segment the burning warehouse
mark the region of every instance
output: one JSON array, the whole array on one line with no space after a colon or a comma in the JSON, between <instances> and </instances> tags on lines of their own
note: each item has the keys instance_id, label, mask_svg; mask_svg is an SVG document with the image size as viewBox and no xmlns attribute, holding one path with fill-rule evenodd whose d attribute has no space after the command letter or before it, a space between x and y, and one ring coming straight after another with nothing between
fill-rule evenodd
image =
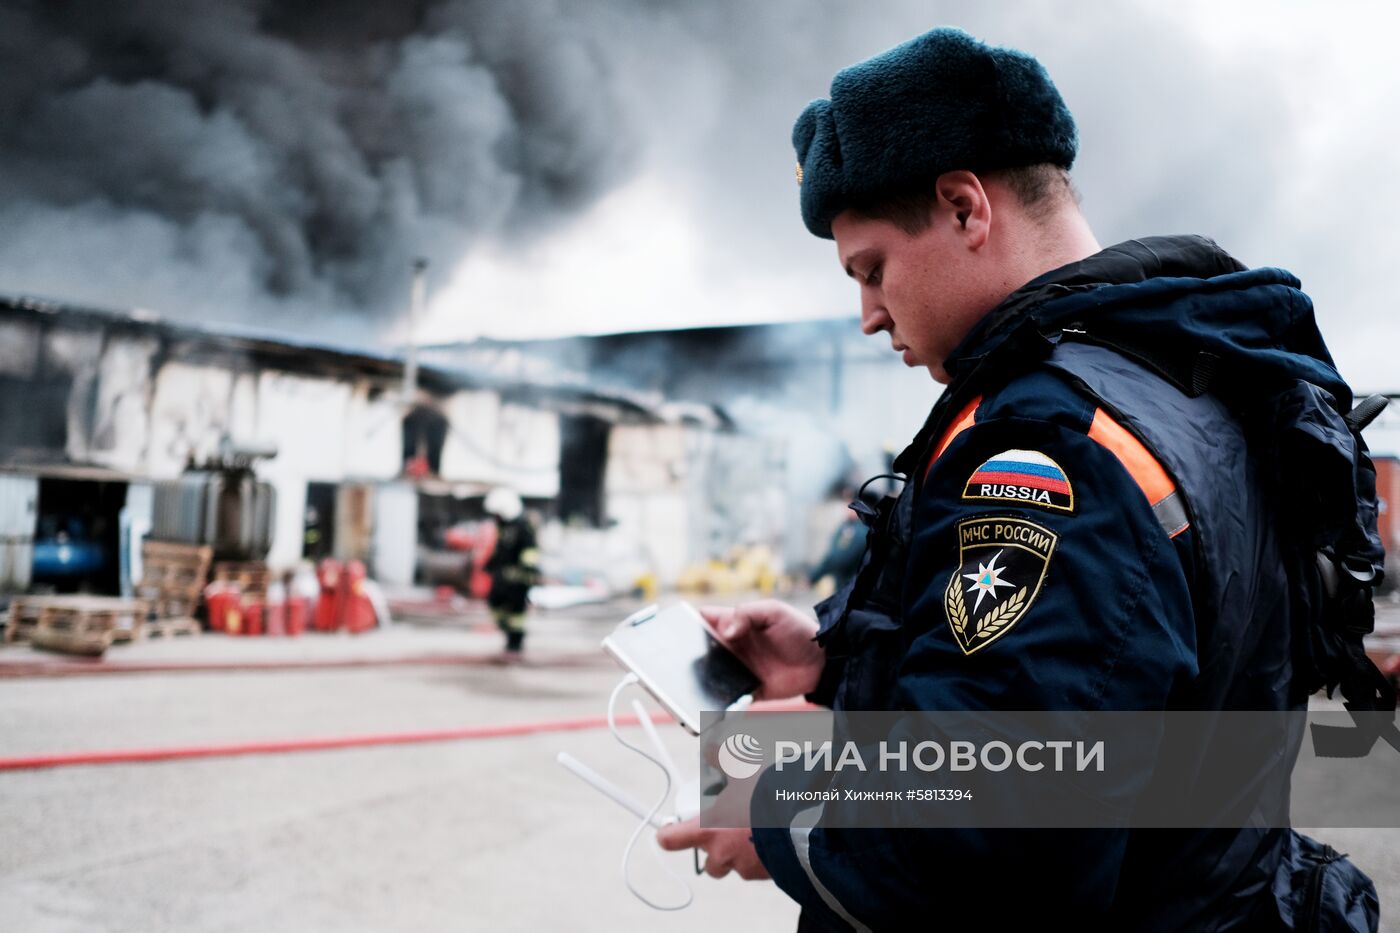
<instances>
[{"instance_id":1,"label":"burning warehouse","mask_svg":"<svg viewBox=\"0 0 1400 933\"><path fill-rule=\"evenodd\" d=\"M681 332L660 339L637 334L588 342L592 362L564 359L564 343L530 347L493 343L431 351L406 390L403 363L391 357L200 329L140 315L9 298L0 304L0 482L4 543L0 582L6 592L48 591L127 595L141 578L141 540L207 545L216 561L261 561L279 572L325 557L364 561L373 577L388 587L456 580L463 571L463 556L443 550L447 530L482 517L480 499L492 486L511 486L546 521L547 571L564 582L594 580L613 590L629 589L641 577L672 584L695 561L722 555L736 543L763 544L791 561L807 561L804 510L854 467L843 443L812 446L818 431L773 433L755 412L801 412L793 399L755 403L766 382L695 356L696 348L738 340L778 359L784 352L771 335ZM818 413L840 413L843 397L839 340L820 391L808 392ZM665 381L625 363L635 357L664 363ZM767 372L772 365L751 357L754 371ZM725 411L732 410L750 422L748 431Z\"/></svg>"},{"instance_id":2,"label":"burning warehouse","mask_svg":"<svg viewBox=\"0 0 1400 933\"><path fill-rule=\"evenodd\" d=\"M0 304L0 463L3 467L3 587L12 592L36 587L113 594L131 590L142 537L209 545L218 560L262 560L279 569L324 556L364 560L385 584L411 584L417 561L419 504L436 517L446 501L462 512L494 485L510 485L536 506L595 525L599 521L609 428L649 431L660 419L628 399L522 385L492 386L430 366L419 370L411 398L403 394L403 365L386 357L210 332L142 317L11 299Z\"/></svg>"}]
</instances>

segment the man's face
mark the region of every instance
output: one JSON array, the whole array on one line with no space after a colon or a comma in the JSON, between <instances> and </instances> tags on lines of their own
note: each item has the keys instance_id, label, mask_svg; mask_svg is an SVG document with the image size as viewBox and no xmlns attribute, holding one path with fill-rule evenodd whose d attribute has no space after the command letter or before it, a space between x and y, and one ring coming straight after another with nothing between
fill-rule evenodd
<instances>
[{"instance_id":1,"label":"man's face","mask_svg":"<svg viewBox=\"0 0 1400 933\"><path fill-rule=\"evenodd\" d=\"M982 273L967 243L965 233L954 215L936 210L933 223L918 234L909 235L890 221L870 219L848 210L838 215L831 224L841 265L860 287L862 331L869 336L887 330L894 350L902 352L905 365L927 367L934 379L944 383L950 381L942 364L980 316L992 306L986 303L986 289L978 285Z\"/></svg>"}]
</instances>

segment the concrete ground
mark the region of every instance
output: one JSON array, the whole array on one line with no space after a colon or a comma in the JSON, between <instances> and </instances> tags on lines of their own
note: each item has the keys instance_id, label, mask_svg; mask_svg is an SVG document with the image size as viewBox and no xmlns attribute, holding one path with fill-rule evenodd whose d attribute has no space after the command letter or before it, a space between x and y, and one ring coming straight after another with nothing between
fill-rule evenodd
<instances>
[{"instance_id":1,"label":"concrete ground","mask_svg":"<svg viewBox=\"0 0 1400 933\"><path fill-rule=\"evenodd\" d=\"M689 855L666 854L665 862L689 881L696 900L687 910L661 914L639 903L623 886L619 861L636 820L567 774L553 759L566 749L649 801L659 793L662 779L602 729L416 745L0 773L0 929L32 933L80 931L463 931L793 929L797 910L772 884L695 878ZM20 646L0 647L0 757L68 751L352 735L599 716L620 673L596 646L618 617L619 607L535 620L530 645L542 658L538 666L504 667L474 662L497 650L500 636L477 627L401 626L364 636L304 636L299 639L232 639L216 635L113 647L105 665L246 664L248 669L36 676L36 665L72 667L72 662ZM684 891L660 871L645 843L633 854L633 880L655 900L675 902ZM260 663L414 661L386 666L256 669ZM671 724L662 729L678 761L695 754L687 735ZM417 663L436 654L444 663Z\"/></svg>"},{"instance_id":2,"label":"concrete ground","mask_svg":"<svg viewBox=\"0 0 1400 933\"><path fill-rule=\"evenodd\" d=\"M665 855L665 862L688 879L696 900L687 910L659 914L635 900L622 885L619 860L635 820L560 769L553 756L566 749L647 800L659 792L661 780L601 728L497 738L345 750L0 772L0 929L41 933L77 931L313 931L578 930L733 931L794 929L797 910L772 884L694 878L689 855ZM619 671L597 650L598 640L630 606L561 611L532 621L531 645L540 663L513 668L480 663L500 642L479 617L424 619L363 636L305 636L299 639L233 639L212 635L115 647L108 654L105 667L238 665L242 668L103 673L21 646L0 647L0 757L71 751L355 735L601 715ZM1375 877L1385 906L1400 904L1400 831L1324 830L1317 832ZM656 900L681 896L642 845L633 856L634 881ZM662 730L678 761L695 755L691 740L676 726ZM284 666L324 662L341 667Z\"/></svg>"}]
</instances>

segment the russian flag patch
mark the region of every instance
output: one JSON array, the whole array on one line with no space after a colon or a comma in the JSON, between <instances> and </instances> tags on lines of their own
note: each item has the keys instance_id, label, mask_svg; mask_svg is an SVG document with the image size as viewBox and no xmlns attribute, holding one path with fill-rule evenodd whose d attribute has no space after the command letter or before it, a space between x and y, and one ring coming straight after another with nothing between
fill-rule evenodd
<instances>
[{"instance_id":1,"label":"russian flag patch","mask_svg":"<svg viewBox=\"0 0 1400 933\"><path fill-rule=\"evenodd\" d=\"M1063 469L1049 457L1037 451L1012 449L1002 452L981 464L967 482L962 498L968 500L986 500L1036 506L1070 512L1074 511L1074 496L1070 481Z\"/></svg>"}]
</instances>

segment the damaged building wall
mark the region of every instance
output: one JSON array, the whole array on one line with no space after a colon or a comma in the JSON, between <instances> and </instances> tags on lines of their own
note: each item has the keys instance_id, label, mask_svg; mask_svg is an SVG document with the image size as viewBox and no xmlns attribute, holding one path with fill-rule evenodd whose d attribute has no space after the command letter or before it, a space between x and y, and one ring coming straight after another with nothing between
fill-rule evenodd
<instances>
[{"instance_id":1,"label":"damaged building wall","mask_svg":"<svg viewBox=\"0 0 1400 933\"><path fill-rule=\"evenodd\" d=\"M753 489L764 484L778 487L757 509L765 515L775 507L767 499L784 499L780 550L790 566L813 563L827 542L814 542L808 530L813 512L844 514L832 499L841 489L889 470L890 457L912 439L940 391L924 370L905 367L885 346L862 335L849 318L827 321L618 334L537 341L488 341L437 349L437 358L482 367L559 374L602 391L636 392L671 403L686 402L718 408L738 434L756 439L751 470L725 470L735 480L731 490L711 482L704 493L716 511L695 543L697 554L714 553L723 534L730 534L729 547L764 536L744 526L753 520L749 510L733 510L728 502L754 497Z\"/></svg>"},{"instance_id":2,"label":"damaged building wall","mask_svg":"<svg viewBox=\"0 0 1400 933\"><path fill-rule=\"evenodd\" d=\"M639 542L645 564L666 584L674 584L685 568L703 560L730 560L738 551L764 547L778 572L814 562L824 552L826 537L814 545L808 530L812 510L822 504L830 484L828 467L813 468L843 455L839 444L820 434L789 429L771 434L721 431L697 425L617 425L612 430L606 478L606 512L614 535Z\"/></svg>"},{"instance_id":3,"label":"damaged building wall","mask_svg":"<svg viewBox=\"0 0 1400 933\"><path fill-rule=\"evenodd\" d=\"M44 365L41 329L31 322L0 320L0 447L4 448L8 459L21 460L44 451L62 452L66 430L68 388L66 381L55 379L47 373Z\"/></svg>"},{"instance_id":4,"label":"damaged building wall","mask_svg":"<svg viewBox=\"0 0 1400 933\"><path fill-rule=\"evenodd\" d=\"M309 481L338 482L345 478L345 449L356 428L348 419L353 389L347 384L273 371L260 373L257 384L261 417L256 440L276 447L277 456L258 464L258 475L273 485L277 497L271 550L267 559L275 566L286 566L300 559L303 547L306 486Z\"/></svg>"},{"instance_id":5,"label":"damaged building wall","mask_svg":"<svg viewBox=\"0 0 1400 933\"><path fill-rule=\"evenodd\" d=\"M191 460L201 461L216 454L221 436L232 432L232 406L234 374L225 368L172 362L162 367L156 375L151 405L149 442L144 463L133 464L133 469L157 479L176 477ZM79 443L75 438L70 444L70 450Z\"/></svg>"},{"instance_id":6,"label":"damaged building wall","mask_svg":"<svg viewBox=\"0 0 1400 933\"><path fill-rule=\"evenodd\" d=\"M611 431L605 484L609 539L633 543L639 565L657 574L662 583L673 584L687 566L702 560L728 557L737 545L764 545L781 555L785 539L786 503L782 481L784 447L768 438L718 431L698 425L665 423L617 425ZM627 547L611 542L606 547L617 559Z\"/></svg>"},{"instance_id":7,"label":"damaged building wall","mask_svg":"<svg viewBox=\"0 0 1400 933\"><path fill-rule=\"evenodd\" d=\"M693 462L685 426L677 424L614 425L609 438L609 457L604 481L606 513L612 525L610 535L619 540L608 548L615 552L627 543L633 543L637 562L670 584L694 557L692 545L693 518L688 488Z\"/></svg>"},{"instance_id":8,"label":"damaged building wall","mask_svg":"<svg viewBox=\"0 0 1400 933\"><path fill-rule=\"evenodd\" d=\"M399 480L403 472L402 423L405 412L394 363L272 343L194 333L151 322L93 311L40 308L10 302L0 322L0 461L12 469L38 470L75 464L99 466L133 478L161 480L177 477L190 464L214 457L225 439L278 451L255 468L277 493L271 562L284 567L302 558L307 482L332 483L365 491L365 521L373 525L387 513L375 503L374 490ZM476 390L421 395L423 402L444 413L450 423L441 478L482 488L508 482L530 497L553 497L558 491L559 437L558 414L528 405L504 403L496 391ZM404 576L402 554L375 540L371 556L390 563ZM415 539L411 521L388 532L405 538L401 549L411 554ZM411 496L396 488L385 495L397 503L395 519Z\"/></svg>"},{"instance_id":9,"label":"damaged building wall","mask_svg":"<svg viewBox=\"0 0 1400 933\"><path fill-rule=\"evenodd\" d=\"M506 401L493 391L459 391L448 398L441 408L450 423L442 454L441 477L447 481L478 483L485 486L508 485L525 497L553 498L559 491L560 430L558 413Z\"/></svg>"},{"instance_id":10,"label":"damaged building wall","mask_svg":"<svg viewBox=\"0 0 1400 933\"><path fill-rule=\"evenodd\" d=\"M887 447L901 448L915 434L941 390L922 368L906 368L885 342L864 335L850 318L821 321L641 332L530 341L489 341L436 348L437 359L504 373L519 371L560 374L604 391L641 391L663 399L718 406L749 434L769 431L773 422L802 417L848 448L847 462L810 465L829 470L828 485L840 479L846 466L868 476L884 471Z\"/></svg>"},{"instance_id":11,"label":"damaged building wall","mask_svg":"<svg viewBox=\"0 0 1400 933\"><path fill-rule=\"evenodd\" d=\"M724 558L736 547L760 545L768 547L776 555L783 555L786 544L798 537L789 533L787 518L789 484L787 480L790 446L784 438L758 434L698 432L689 435L690 459L698 466L693 481L689 484L690 510L695 519L692 526L691 549L699 557Z\"/></svg>"},{"instance_id":12,"label":"damaged building wall","mask_svg":"<svg viewBox=\"0 0 1400 933\"><path fill-rule=\"evenodd\" d=\"M31 580L36 528L38 493L38 480L32 477L0 474L0 594L25 592Z\"/></svg>"},{"instance_id":13,"label":"damaged building wall","mask_svg":"<svg viewBox=\"0 0 1400 933\"><path fill-rule=\"evenodd\" d=\"M150 415L153 389L151 375L160 341L147 337L116 337L107 339L97 366L97 379L90 435L70 438L69 453L73 459L101 464L115 470L136 473L146 472L145 459L150 428ZM86 450L80 449L86 439Z\"/></svg>"},{"instance_id":14,"label":"damaged building wall","mask_svg":"<svg viewBox=\"0 0 1400 933\"><path fill-rule=\"evenodd\" d=\"M542 568L548 577L570 584L581 584L590 579L603 580L612 592L631 590L645 574L654 574L665 583L673 582L692 557L689 540L692 523L686 486L690 472L686 428L678 424L613 424L607 436L607 461L602 480L602 507L607 519L599 526L581 516L566 521L555 518L541 529Z\"/></svg>"},{"instance_id":15,"label":"damaged building wall","mask_svg":"<svg viewBox=\"0 0 1400 933\"><path fill-rule=\"evenodd\" d=\"M398 476L402 466L400 454L400 420L404 411L397 397L366 379L360 379L354 383L348 400L345 460L347 475L388 479Z\"/></svg>"},{"instance_id":16,"label":"damaged building wall","mask_svg":"<svg viewBox=\"0 0 1400 933\"><path fill-rule=\"evenodd\" d=\"M77 330L51 330L44 334L42 353L45 374L53 378L67 381L70 387L65 416L66 425L67 453L70 459L79 460L86 455L87 439L90 435L95 416L93 402L96 396L99 376L95 362L100 360L104 342L104 333L95 329Z\"/></svg>"},{"instance_id":17,"label":"damaged building wall","mask_svg":"<svg viewBox=\"0 0 1400 933\"><path fill-rule=\"evenodd\" d=\"M34 378L40 361L40 330L34 323L14 320L0 320L0 375L21 380L30 380Z\"/></svg>"}]
</instances>

